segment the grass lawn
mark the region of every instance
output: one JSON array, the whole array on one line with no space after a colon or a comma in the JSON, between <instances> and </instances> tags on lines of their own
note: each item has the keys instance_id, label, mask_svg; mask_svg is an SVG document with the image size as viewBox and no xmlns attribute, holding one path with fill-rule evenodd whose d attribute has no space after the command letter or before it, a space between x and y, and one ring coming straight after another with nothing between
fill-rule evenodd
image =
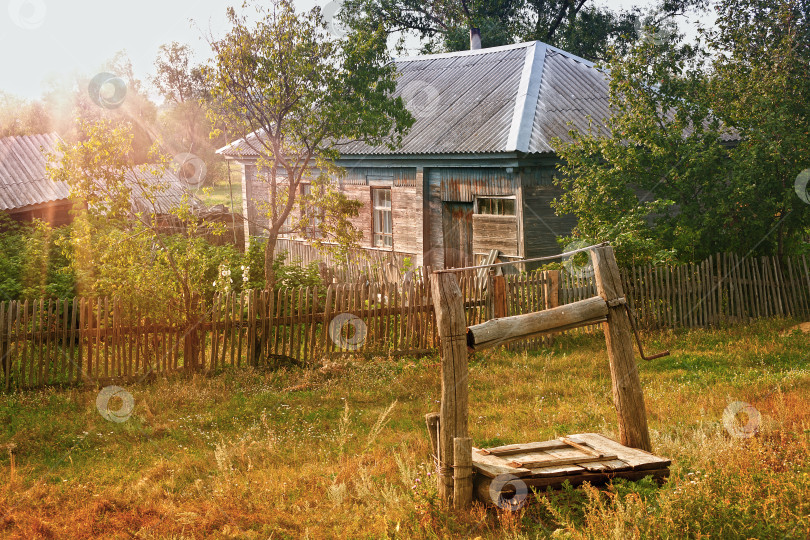
<instances>
[{"instance_id":1,"label":"grass lawn","mask_svg":"<svg viewBox=\"0 0 810 540\"><path fill-rule=\"evenodd\" d=\"M206 205L211 206L222 204L238 213L242 212L241 186L240 182L235 178L231 187L226 183L203 188L199 190L196 194ZM231 190L233 197L233 207L231 204Z\"/></svg>"},{"instance_id":2,"label":"grass lawn","mask_svg":"<svg viewBox=\"0 0 810 540\"><path fill-rule=\"evenodd\" d=\"M810 527L810 335L778 335L796 321L770 320L747 326L646 335L644 346L651 353L669 347L673 355L640 365L654 450L673 460L671 479L661 488L649 481L617 482L608 490L568 489L541 498L518 512L496 511L477 505L470 513L445 510L437 503L423 415L439 408L438 358L404 359L373 358L336 361L307 370L229 371L209 377L175 378L125 386L134 398L134 412L124 423L106 421L96 410L97 389L54 389L0 396L0 536L16 538L546 538L807 538ZM470 430L476 446L536 441L589 430L617 438L607 359L602 336L575 335L558 339L553 348L528 354L497 352L476 355L470 362ZM723 428L723 410L734 401L749 402L762 414L757 435L750 438L734 438Z\"/></svg>"}]
</instances>

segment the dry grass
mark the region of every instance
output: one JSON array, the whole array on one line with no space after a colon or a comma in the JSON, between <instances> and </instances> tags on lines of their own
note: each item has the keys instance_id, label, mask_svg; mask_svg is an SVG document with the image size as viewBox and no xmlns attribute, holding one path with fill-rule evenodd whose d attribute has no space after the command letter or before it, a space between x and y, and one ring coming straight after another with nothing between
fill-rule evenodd
<instances>
[{"instance_id":1,"label":"dry grass","mask_svg":"<svg viewBox=\"0 0 810 540\"><path fill-rule=\"evenodd\" d=\"M67 389L0 395L0 536L15 538L484 538L770 537L806 538L810 526L810 432L808 334L778 335L797 321L764 321L753 326L646 336L647 350L672 349L673 356L640 365L654 447L658 453L673 458L672 479L661 489L648 483L617 483L607 492L587 489L567 490L548 497L517 513L495 512L478 505L468 514L443 510L437 502L423 414L438 409L438 359L375 359L337 362L328 369L226 372L209 378L167 379L126 388L135 398L135 412L125 424L106 422L95 409L96 389ZM472 358L470 426L476 446L532 441L585 431L617 436L604 343L599 336L573 336L559 340L552 349L529 354L493 353ZM750 402L762 413L758 434L750 439L731 438L722 425L723 410L733 401Z\"/></svg>"}]
</instances>

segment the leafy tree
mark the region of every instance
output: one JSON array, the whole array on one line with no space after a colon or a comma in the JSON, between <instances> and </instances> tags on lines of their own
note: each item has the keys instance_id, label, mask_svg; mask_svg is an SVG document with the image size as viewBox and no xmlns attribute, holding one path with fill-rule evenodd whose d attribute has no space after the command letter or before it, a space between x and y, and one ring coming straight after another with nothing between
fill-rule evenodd
<instances>
[{"instance_id":1,"label":"leafy tree","mask_svg":"<svg viewBox=\"0 0 810 540\"><path fill-rule=\"evenodd\" d=\"M193 65L193 53L188 45L173 42L161 46L155 62L156 75L150 78L152 83L164 99L164 107L159 116L161 134L166 146L172 149L173 153L190 152L200 157L205 163L208 171L206 183L211 184L225 176L224 165L220 156L216 155L215 150L227 143L222 136L215 139L209 137L212 127L207 116L209 107L210 95L202 65Z\"/></svg>"},{"instance_id":2,"label":"leafy tree","mask_svg":"<svg viewBox=\"0 0 810 540\"><path fill-rule=\"evenodd\" d=\"M172 217L158 216L158 198L167 186L152 179L163 177L168 158L159 154L155 146L151 154L154 164L148 167L138 166L133 158L132 143L134 136L130 126L104 121L81 126L88 136L86 141L60 147L61 157L48 165L50 178L68 183L72 197L85 203L85 210L76 217L70 234L60 245L70 258L80 295L114 295L128 300L146 313L157 314L168 318L194 315L194 298L212 298L218 267L240 262L240 256L232 246L219 247L210 245L199 233L198 220L187 203L171 209ZM179 224L183 234L174 234L161 225L167 220ZM145 210L132 205L133 192L144 202Z\"/></svg>"},{"instance_id":3,"label":"leafy tree","mask_svg":"<svg viewBox=\"0 0 810 540\"><path fill-rule=\"evenodd\" d=\"M404 35L416 35L422 42L422 53L469 50L469 29L480 28L484 48L524 41L539 40L593 61L606 61L611 47L623 55L631 44L644 35L644 26L655 28L665 25L673 25L675 17L704 6L707 0L661 0L648 15L643 15L640 8L613 11L607 7L590 4L585 0L480 0L425 2L414 0L346 0L338 16L350 29L374 28L381 23L388 33L401 35L399 46L404 48Z\"/></svg>"},{"instance_id":4,"label":"leafy tree","mask_svg":"<svg viewBox=\"0 0 810 540\"><path fill-rule=\"evenodd\" d=\"M807 206L794 194L794 180L810 159L810 136L807 131L808 93L806 22L792 0L723 1L719 5L718 31L709 34L708 51L680 42L641 41L626 58L615 58L610 64L611 105L614 111L605 131L593 127L586 133L573 132L570 143L557 142L562 176L557 182L565 191L556 204L559 213L574 213L579 219L574 236L617 243L625 263L655 261L675 256L682 260L698 260L722 251L784 254L786 245L797 250L810 217Z\"/></svg>"},{"instance_id":5,"label":"leafy tree","mask_svg":"<svg viewBox=\"0 0 810 540\"><path fill-rule=\"evenodd\" d=\"M0 91L0 138L5 137L49 133L52 129L52 119L50 113L41 101L27 101Z\"/></svg>"},{"instance_id":6,"label":"leafy tree","mask_svg":"<svg viewBox=\"0 0 810 540\"><path fill-rule=\"evenodd\" d=\"M387 53L385 34L381 30L355 32L345 39L336 39L329 36L319 8L302 15L297 14L290 0L273 0L270 9L258 6L259 21L251 21L231 8L228 15L232 28L224 38L212 43L215 55L214 64L208 73L213 101L212 119L243 140L259 154L259 170L269 179L267 240L265 244L265 274L268 287L274 282L273 259L278 234L292 219L291 215L296 205L308 216L308 207L302 208L302 183L306 178L314 183L307 205L318 205L319 229L328 230L329 217L357 214L358 204L347 199L328 178L339 173L331 161L337 157L340 141L363 140L373 144L400 144L403 133L414 122L400 98L393 99L395 70ZM339 245L347 246L357 241L357 231L344 219L330 229Z\"/></svg>"},{"instance_id":7,"label":"leafy tree","mask_svg":"<svg viewBox=\"0 0 810 540\"><path fill-rule=\"evenodd\" d=\"M469 29L480 28L484 48L524 41L539 40L562 47L571 52L592 59L601 59L609 44L620 43L637 36L635 23L639 15L633 12L614 12L604 7L586 6L586 0L480 0L429 2L419 2L415 0L347 0L339 16L352 29L367 28L382 24L389 34L405 33L414 34L422 41L422 52L457 51L469 49Z\"/></svg>"}]
</instances>

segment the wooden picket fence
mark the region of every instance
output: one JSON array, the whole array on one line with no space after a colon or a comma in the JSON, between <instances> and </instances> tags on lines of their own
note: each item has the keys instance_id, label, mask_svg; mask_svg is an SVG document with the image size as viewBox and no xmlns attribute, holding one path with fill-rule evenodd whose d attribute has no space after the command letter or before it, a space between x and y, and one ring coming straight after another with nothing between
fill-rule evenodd
<instances>
[{"instance_id":1,"label":"wooden picket fence","mask_svg":"<svg viewBox=\"0 0 810 540\"><path fill-rule=\"evenodd\" d=\"M674 266L643 266L623 270L622 274L625 290L639 326L645 329L706 327L722 323L747 322L758 318L778 316L803 317L810 315L810 274L805 256L785 257L782 261L774 257L743 258L732 254L718 254L700 263Z\"/></svg>"},{"instance_id":2,"label":"wooden picket fence","mask_svg":"<svg viewBox=\"0 0 810 540\"><path fill-rule=\"evenodd\" d=\"M181 372L210 372L231 367L250 366L271 368L289 364L312 364L341 355L401 355L429 353L438 346L430 286L415 273L415 278L405 282L333 284L325 288L283 289L275 292L249 291L217 296L212 303L199 302L190 320L156 320L117 299L74 298L70 300L0 301L0 390L86 382L96 384ZM744 259L733 255L719 255L699 264L624 269L622 273L626 295L638 326L646 329L708 326L728 322L745 322L765 316L810 316L810 275L805 257L787 258L784 263L770 257ZM567 304L597 295L592 275L587 267L571 271L539 271L496 278L471 271L458 274L469 326L497 317L522 314ZM508 345L511 350L536 349L548 342L543 338Z\"/></svg>"}]
</instances>

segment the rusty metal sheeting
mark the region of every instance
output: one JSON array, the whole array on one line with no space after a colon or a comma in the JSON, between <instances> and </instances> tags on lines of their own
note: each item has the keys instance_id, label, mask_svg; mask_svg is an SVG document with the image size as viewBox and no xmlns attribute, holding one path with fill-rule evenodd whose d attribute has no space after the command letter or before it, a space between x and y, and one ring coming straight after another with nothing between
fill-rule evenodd
<instances>
[{"instance_id":1,"label":"rusty metal sheeting","mask_svg":"<svg viewBox=\"0 0 810 540\"><path fill-rule=\"evenodd\" d=\"M516 175L497 168L436 168L429 171L431 184L441 184L441 200L449 202L473 202L475 196L507 196L516 194L518 182Z\"/></svg>"},{"instance_id":2,"label":"rusty metal sheeting","mask_svg":"<svg viewBox=\"0 0 810 540\"><path fill-rule=\"evenodd\" d=\"M47 154L55 151L56 146L60 139L55 133L37 135L8 137L0 139L0 211L8 211L30 206L67 199L69 195L68 186L61 182L54 182L46 177Z\"/></svg>"}]
</instances>

